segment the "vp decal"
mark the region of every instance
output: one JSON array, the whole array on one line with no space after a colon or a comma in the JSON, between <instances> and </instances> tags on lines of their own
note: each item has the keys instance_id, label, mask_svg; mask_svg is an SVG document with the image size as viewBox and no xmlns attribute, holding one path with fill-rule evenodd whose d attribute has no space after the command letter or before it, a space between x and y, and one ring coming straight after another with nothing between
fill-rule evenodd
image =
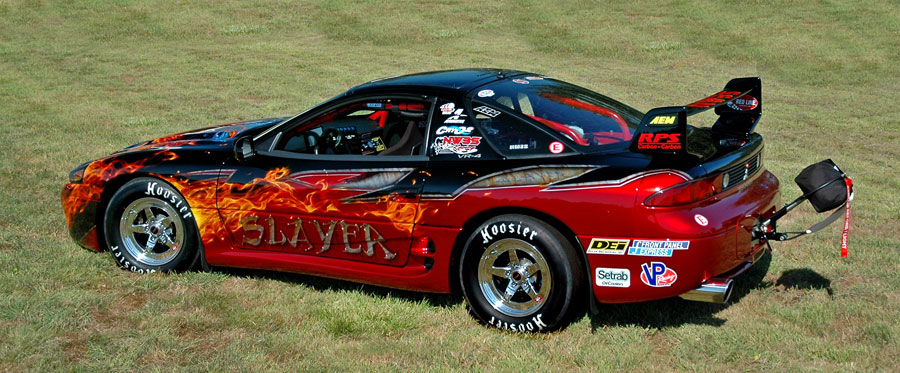
<instances>
[{"instance_id":1,"label":"vp decal","mask_svg":"<svg viewBox=\"0 0 900 373\"><path fill-rule=\"evenodd\" d=\"M669 268L662 262L643 263L641 266L642 271L640 277L642 282L647 285L653 287L667 287L672 285L677 279L677 274L673 269Z\"/></svg>"}]
</instances>

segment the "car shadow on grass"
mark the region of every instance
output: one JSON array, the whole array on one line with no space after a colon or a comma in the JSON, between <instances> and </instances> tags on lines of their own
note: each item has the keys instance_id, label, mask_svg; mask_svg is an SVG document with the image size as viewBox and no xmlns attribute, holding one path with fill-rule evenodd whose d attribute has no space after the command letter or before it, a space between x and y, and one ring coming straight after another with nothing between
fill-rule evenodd
<instances>
[{"instance_id":1,"label":"car shadow on grass","mask_svg":"<svg viewBox=\"0 0 900 373\"><path fill-rule=\"evenodd\" d=\"M596 315L590 315L592 331L596 332L600 329L611 326L635 326L658 329L676 327L687 324L717 326L722 326L726 320L716 316L717 313L740 301L744 297L754 290L770 287L771 283L763 281L771 262L771 254L767 253L759 262L741 275L734 279L734 286L729 303L725 304L716 304L685 300L677 297L648 302L621 304L600 304L600 312Z\"/></svg>"},{"instance_id":2,"label":"car shadow on grass","mask_svg":"<svg viewBox=\"0 0 900 373\"><path fill-rule=\"evenodd\" d=\"M370 296L383 298L390 297L397 298L416 303L423 303L433 307L448 308L464 302L459 294L440 294L409 291L364 284L354 282L293 273L252 269L214 267L213 271L235 276L268 279L285 282L308 287L316 291L332 291L336 292L347 291L356 291Z\"/></svg>"}]
</instances>

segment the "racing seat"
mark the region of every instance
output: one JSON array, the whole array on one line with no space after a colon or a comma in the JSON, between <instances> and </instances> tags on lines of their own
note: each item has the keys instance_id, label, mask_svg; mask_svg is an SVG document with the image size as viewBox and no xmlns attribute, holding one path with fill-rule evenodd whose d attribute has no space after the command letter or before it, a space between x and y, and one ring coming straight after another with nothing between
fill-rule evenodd
<instances>
[{"instance_id":1,"label":"racing seat","mask_svg":"<svg viewBox=\"0 0 900 373\"><path fill-rule=\"evenodd\" d=\"M424 138L421 132L419 131L415 121L409 120L406 129L400 140L394 145L378 154L381 155L411 155L414 150L423 142Z\"/></svg>"}]
</instances>

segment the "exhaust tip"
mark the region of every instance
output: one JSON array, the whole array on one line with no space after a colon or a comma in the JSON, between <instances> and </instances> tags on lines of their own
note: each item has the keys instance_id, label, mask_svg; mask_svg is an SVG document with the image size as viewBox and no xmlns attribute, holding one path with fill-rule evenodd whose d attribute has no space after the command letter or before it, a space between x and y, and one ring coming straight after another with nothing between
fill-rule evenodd
<instances>
[{"instance_id":1,"label":"exhaust tip","mask_svg":"<svg viewBox=\"0 0 900 373\"><path fill-rule=\"evenodd\" d=\"M730 299L733 289L733 280L729 279L722 279L714 278L708 280L695 289L680 295L680 297L687 300L721 304L727 303Z\"/></svg>"}]
</instances>

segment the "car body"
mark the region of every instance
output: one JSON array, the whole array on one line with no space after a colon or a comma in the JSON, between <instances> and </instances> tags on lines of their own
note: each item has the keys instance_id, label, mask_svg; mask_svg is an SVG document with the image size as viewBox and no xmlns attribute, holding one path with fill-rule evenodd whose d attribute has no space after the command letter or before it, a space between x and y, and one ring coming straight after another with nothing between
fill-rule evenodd
<instances>
[{"instance_id":1,"label":"car body","mask_svg":"<svg viewBox=\"0 0 900 373\"><path fill-rule=\"evenodd\" d=\"M759 78L733 79L724 91L689 105L655 109L646 114L592 91L541 75L499 69L470 69L416 74L373 81L354 88L296 116L228 124L144 141L74 169L61 197L70 234L79 245L94 251L111 251L118 264L133 271L146 272L187 269L197 264L288 271L424 292L447 293L461 289L480 321L516 331L547 331L563 327L582 304L636 302L677 296L708 301L726 301L732 278L757 261L767 247L755 231L778 203L779 181L763 167L763 138L752 131L762 113ZM687 116L714 107L720 119L711 129L686 125Z\"/></svg>"}]
</instances>

